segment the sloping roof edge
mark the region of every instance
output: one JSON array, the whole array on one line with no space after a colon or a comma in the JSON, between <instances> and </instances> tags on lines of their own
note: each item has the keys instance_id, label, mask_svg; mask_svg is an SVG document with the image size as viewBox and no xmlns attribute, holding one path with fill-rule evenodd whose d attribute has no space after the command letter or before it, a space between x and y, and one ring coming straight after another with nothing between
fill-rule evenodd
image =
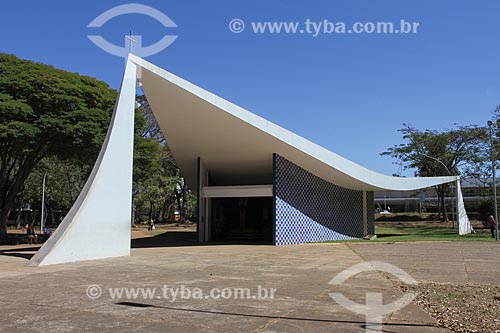
<instances>
[{"instance_id":1,"label":"sloping roof edge","mask_svg":"<svg viewBox=\"0 0 500 333\"><path fill-rule=\"evenodd\" d=\"M188 94L193 95L214 107L219 111L233 116L258 130L255 135L270 135L276 140L292 149L301 151L305 156L327 166L336 174L336 180L340 180L338 174L344 175L346 182L340 182L343 186L354 189L371 191L388 190L413 190L451 182L458 180L459 176L433 177L399 177L389 176L373 171L353 162L314 143L249 111L214 94L151 63L131 54L128 59L138 66L138 79L141 80L141 71L146 70L176 86ZM325 173L317 175L328 181L337 182ZM279 150L275 153L282 154Z\"/></svg>"}]
</instances>

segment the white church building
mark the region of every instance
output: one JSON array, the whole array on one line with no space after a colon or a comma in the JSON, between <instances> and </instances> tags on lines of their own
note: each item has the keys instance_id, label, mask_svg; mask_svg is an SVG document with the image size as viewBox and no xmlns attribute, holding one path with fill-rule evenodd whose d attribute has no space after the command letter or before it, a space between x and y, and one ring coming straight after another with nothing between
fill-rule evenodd
<instances>
[{"instance_id":1,"label":"white church building","mask_svg":"<svg viewBox=\"0 0 500 333\"><path fill-rule=\"evenodd\" d=\"M271 244L279 245L361 238L374 233L374 192L391 190L404 191L419 189L452 182L458 190L456 200L460 234L468 233L472 230L463 205L459 177L453 176L445 177L399 178L376 173L338 155L138 57L129 55L108 133L91 175L74 205L56 231L34 256L28 264L35 266L130 255L131 237L132 177L134 125L134 113L137 83L140 84L182 174L190 187L198 194L197 235L200 243L243 237L252 237Z\"/></svg>"}]
</instances>

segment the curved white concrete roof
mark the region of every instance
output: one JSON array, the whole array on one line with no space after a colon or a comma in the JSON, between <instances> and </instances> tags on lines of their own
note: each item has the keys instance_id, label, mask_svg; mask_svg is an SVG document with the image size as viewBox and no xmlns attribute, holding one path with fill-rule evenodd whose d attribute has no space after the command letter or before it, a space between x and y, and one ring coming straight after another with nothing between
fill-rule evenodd
<instances>
[{"instance_id":1,"label":"curved white concrete roof","mask_svg":"<svg viewBox=\"0 0 500 333\"><path fill-rule=\"evenodd\" d=\"M373 191L384 190L412 190L455 181L459 177L421 177L403 178L384 175L365 168L279 126L142 59L136 56L130 55L129 59L137 65L139 81L175 158L185 178L192 188L196 187L197 175L197 156L201 158L217 185L234 184L271 184L272 154L277 153L312 173L328 181L350 189Z\"/></svg>"}]
</instances>

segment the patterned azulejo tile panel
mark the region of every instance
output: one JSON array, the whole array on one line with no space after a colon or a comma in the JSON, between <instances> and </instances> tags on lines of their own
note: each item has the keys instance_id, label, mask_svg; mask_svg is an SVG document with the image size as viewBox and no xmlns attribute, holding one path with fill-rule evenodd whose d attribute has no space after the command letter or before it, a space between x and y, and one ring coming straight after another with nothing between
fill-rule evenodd
<instances>
[{"instance_id":1,"label":"patterned azulejo tile panel","mask_svg":"<svg viewBox=\"0 0 500 333\"><path fill-rule=\"evenodd\" d=\"M275 244L280 245L331 240L337 240L359 238L363 237L366 232L363 223L363 192L347 189L321 179L284 158L276 154L275 161L275 213L276 223Z\"/></svg>"}]
</instances>

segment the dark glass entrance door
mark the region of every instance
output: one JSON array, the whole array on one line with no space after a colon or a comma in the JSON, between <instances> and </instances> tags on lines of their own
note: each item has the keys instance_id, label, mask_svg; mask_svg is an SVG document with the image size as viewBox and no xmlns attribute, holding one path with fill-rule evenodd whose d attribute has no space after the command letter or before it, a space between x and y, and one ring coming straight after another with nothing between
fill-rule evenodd
<instances>
[{"instance_id":1,"label":"dark glass entrance door","mask_svg":"<svg viewBox=\"0 0 500 333\"><path fill-rule=\"evenodd\" d=\"M211 239L215 241L261 241L272 242L272 197L252 197L250 198L216 198L212 199L211 208Z\"/></svg>"}]
</instances>

